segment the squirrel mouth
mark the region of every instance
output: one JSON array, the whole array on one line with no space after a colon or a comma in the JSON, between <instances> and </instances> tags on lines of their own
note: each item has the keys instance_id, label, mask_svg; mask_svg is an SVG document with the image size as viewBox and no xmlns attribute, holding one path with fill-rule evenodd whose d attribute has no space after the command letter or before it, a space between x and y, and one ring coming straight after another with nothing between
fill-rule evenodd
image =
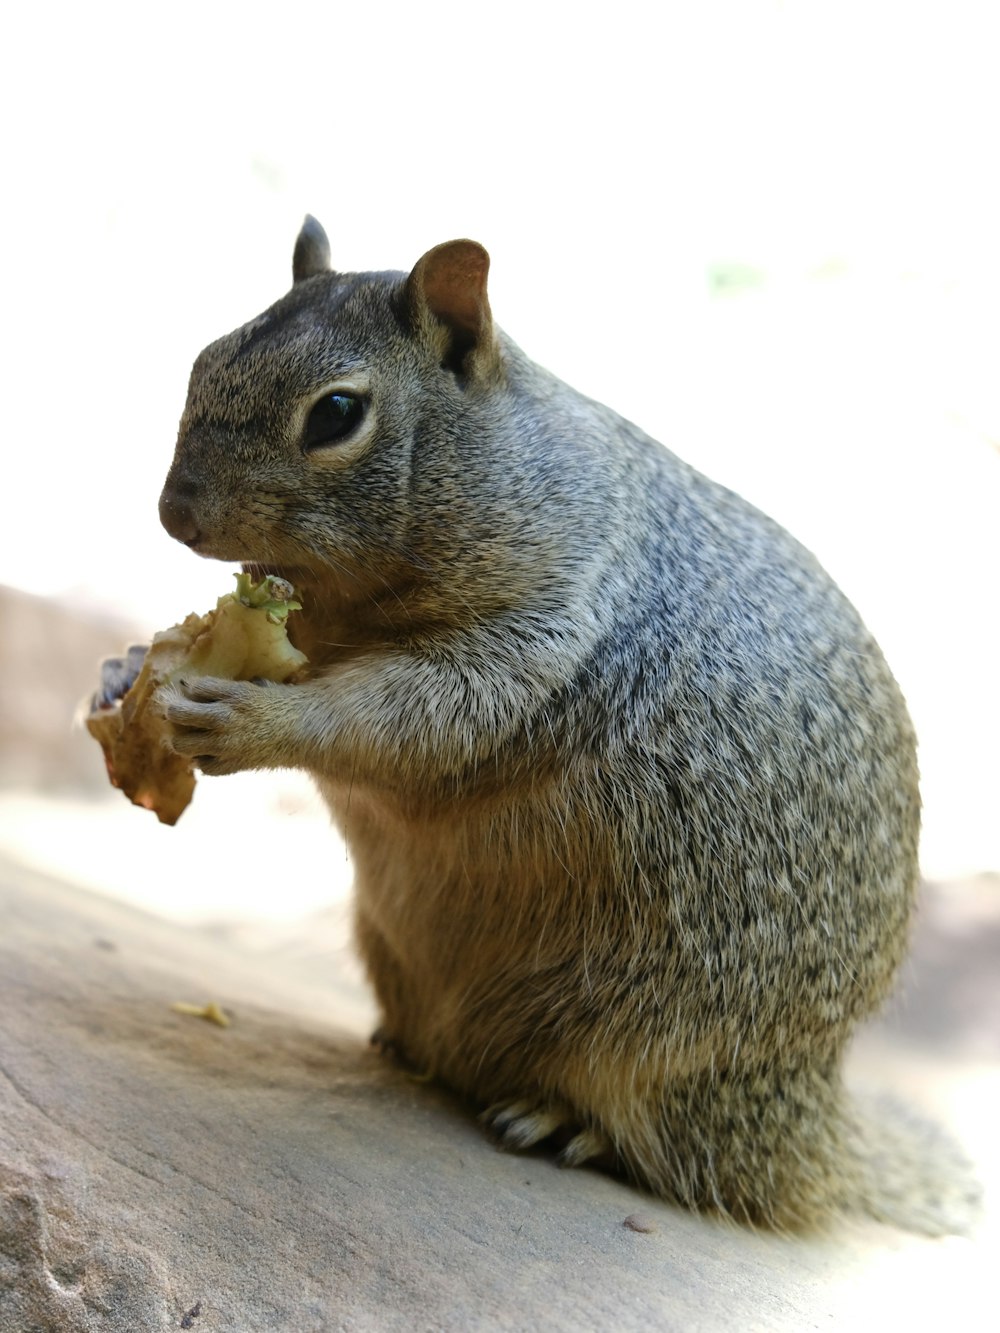
<instances>
[{"instance_id":1,"label":"squirrel mouth","mask_svg":"<svg viewBox=\"0 0 1000 1333\"><path fill-rule=\"evenodd\" d=\"M289 565L282 562L262 560L258 558L251 560L244 559L240 561L242 570L258 582L267 576L283 578L297 588L314 576L306 567Z\"/></svg>"},{"instance_id":2,"label":"squirrel mouth","mask_svg":"<svg viewBox=\"0 0 1000 1333\"><path fill-rule=\"evenodd\" d=\"M217 560L228 563L237 563L244 565L244 557L238 551L213 542L209 538L200 536L184 543L193 553L203 558Z\"/></svg>"}]
</instances>

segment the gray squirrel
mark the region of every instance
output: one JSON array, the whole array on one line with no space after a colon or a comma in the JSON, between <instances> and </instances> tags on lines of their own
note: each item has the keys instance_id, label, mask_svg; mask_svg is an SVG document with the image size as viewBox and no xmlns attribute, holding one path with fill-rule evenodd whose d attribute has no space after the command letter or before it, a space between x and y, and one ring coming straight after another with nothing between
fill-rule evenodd
<instances>
[{"instance_id":1,"label":"gray squirrel","mask_svg":"<svg viewBox=\"0 0 1000 1333\"><path fill-rule=\"evenodd\" d=\"M204 679L173 686L167 707L176 749L214 776L248 769L301 768L313 775L349 845L356 872L356 937L383 1015L377 1041L474 1102L503 1144L517 1149L551 1139L564 1163L606 1162L658 1196L753 1225L800 1231L852 1210L931 1234L967 1226L976 1191L956 1150L935 1130L893 1108L851 1100L841 1082L842 1054L856 1024L885 1000L905 951L917 880L919 804L914 734L897 685L859 616L810 553L753 505L696 472L633 425L538 367L493 323L487 296L488 254L474 241L452 241L428 251L411 272L334 273L323 228L308 217L295 245L292 290L272 307L198 356L159 513L168 532L196 553L288 578L305 604L289 626L312 671L294 686Z\"/></svg>"}]
</instances>

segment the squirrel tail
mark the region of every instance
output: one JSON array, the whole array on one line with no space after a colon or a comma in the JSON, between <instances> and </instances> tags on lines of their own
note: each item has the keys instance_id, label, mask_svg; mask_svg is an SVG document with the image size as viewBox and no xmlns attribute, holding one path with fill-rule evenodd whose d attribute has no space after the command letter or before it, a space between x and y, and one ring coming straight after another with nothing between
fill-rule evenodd
<instances>
[{"instance_id":1,"label":"squirrel tail","mask_svg":"<svg viewBox=\"0 0 1000 1333\"><path fill-rule=\"evenodd\" d=\"M713 1212L757 1228L794 1233L825 1226L835 1214L864 1214L907 1231L933 1236L968 1233L978 1217L980 1196L972 1168L946 1132L885 1095L846 1088L835 1059L826 1064L793 1062L780 1069L700 1073L666 1080L666 1095L656 1101L657 1116L650 1118L646 1105L624 1097L608 1105L600 1128L613 1146L620 1168L655 1193L699 1211Z\"/></svg>"},{"instance_id":2,"label":"squirrel tail","mask_svg":"<svg viewBox=\"0 0 1000 1333\"><path fill-rule=\"evenodd\" d=\"M879 1221L930 1236L969 1233L981 1210L981 1193L972 1166L944 1129L914 1113L909 1107L883 1094L852 1091L848 1133L850 1150L859 1167L860 1208Z\"/></svg>"},{"instance_id":3,"label":"squirrel tail","mask_svg":"<svg viewBox=\"0 0 1000 1333\"><path fill-rule=\"evenodd\" d=\"M653 1120L635 1102L619 1099L616 1118L601 1124L625 1172L662 1197L766 1230L807 1232L840 1214L867 1214L881 1222L931 1236L968 1233L979 1216L980 1193L971 1166L945 1131L883 1094L845 1088L838 1066L793 1064L779 1071L694 1075L688 1080L673 1078Z\"/></svg>"}]
</instances>

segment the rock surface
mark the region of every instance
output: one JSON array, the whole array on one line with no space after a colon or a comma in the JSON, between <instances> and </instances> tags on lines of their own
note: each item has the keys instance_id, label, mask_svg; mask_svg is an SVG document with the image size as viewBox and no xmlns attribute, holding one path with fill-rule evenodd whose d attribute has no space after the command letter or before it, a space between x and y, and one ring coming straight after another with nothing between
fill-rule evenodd
<instances>
[{"instance_id":1,"label":"rock surface","mask_svg":"<svg viewBox=\"0 0 1000 1333\"><path fill-rule=\"evenodd\" d=\"M206 1333L343 1330L601 1329L784 1330L875 1327L905 1321L909 1328L976 1327L984 1248L990 1239L926 1241L861 1222L812 1241L757 1235L678 1212L596 1172L561 1172L546 1157L501 1155L486 1141L466 1107L376 1058L364 1042L369 1008L321 920L270 955L205 929L180 928L0 860L0 1330L4 1333L131 1333L180 1328ZM997 1065L981 1061L974 1097L991 1125L996 1125ZM174 1001L219 1002L233 1019L228 1029L170 1010ZM877 1039L868 1063L883 1063Z\"/></svg>"}]
</instances>

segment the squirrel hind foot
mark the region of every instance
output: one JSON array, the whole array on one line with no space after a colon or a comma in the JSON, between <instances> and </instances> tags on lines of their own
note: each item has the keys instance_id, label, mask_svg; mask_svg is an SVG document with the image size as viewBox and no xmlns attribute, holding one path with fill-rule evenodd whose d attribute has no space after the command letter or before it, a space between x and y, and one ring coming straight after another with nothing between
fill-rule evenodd
<instances>
[{"instance_id":1,"label":"squirrel hind foot","mask_svg":"<svg viewBox=\"0 0 1000 1333\"><path fill-rule=\"evenodd\" d=\"M616 1165L616 1155L609 1139L602 1132L592 1129L584 1129L574 1135L559 1152L556 1159L558 1165L567 1168L575 1167L587 1162L600 1166L612 1168Z\"/></svg>"},{"instance_id":2,"label":"squirrel hind foot","mask_svg":"<svg viewBox=\"0 0 1000 1333\"><path fill-rule=\"evenodd\" d=\"M557 1104L542 1104L523 1099L493 1104L479 1116L494 1136L500 1147L513 1151L523 1151L550 1139L558 1144L557 1163L564 1167L574 1167L596 1158L610 1159L614 1154L609 1140L597 1129L581 1127L578 1119L570 1108Z\"/></svg>"},{"instance_id":3,"label":"squirrel hind foot","mask_svg":"<svg viewBox=\"0 0 1000 1333\"><path fill-rule=\"evenodd\" d=\"M416 1064L409 1056L402 1044L385 1028L379 1027L369 1036L369 1047L389 1063L409 1072L413 1072L417 1070Z\"/></svg>"},{"instance_id":4,"label":"squirrel hind foot","mask_svg":"<svg viewBox=\"0 0 1000 1333\"><path fill-rule=\"evenodd\" d=\"M489 1129L502 1147L516 1151L529 1148L548 1138L572 1119L566 1109L540 1105L524 1099L493 1104L480 1115L480 1119Z\"/></svg>"}]
</instances>

